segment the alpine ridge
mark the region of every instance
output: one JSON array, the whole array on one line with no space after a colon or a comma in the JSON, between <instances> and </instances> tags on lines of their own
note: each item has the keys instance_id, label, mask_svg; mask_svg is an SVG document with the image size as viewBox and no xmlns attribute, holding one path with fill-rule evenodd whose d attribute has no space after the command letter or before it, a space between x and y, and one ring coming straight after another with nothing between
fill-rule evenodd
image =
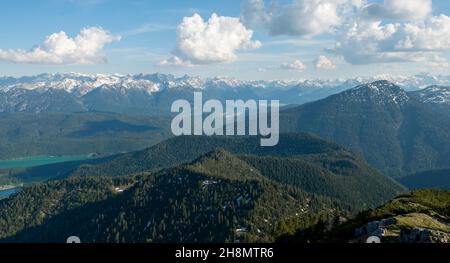
<instances>
[{"instance_id":1,"label":"alpine ridge","mask_svg":"<svg viewBox=\"0 0 450 263\"><path fill-rule=\"evenodd\" d=\"M310 132L348 147L358 153L362 154L368 162L386 174L395 177L399 177L421 171L443 168L447 168L450 162L450 119L444 115L437 113L427 105L411 96L400 87L387 81L378 81L372 83L361 85L321 100L285 110L280 113L280 128L285 131L299 131Z\"/></svg>"}]
</instances>

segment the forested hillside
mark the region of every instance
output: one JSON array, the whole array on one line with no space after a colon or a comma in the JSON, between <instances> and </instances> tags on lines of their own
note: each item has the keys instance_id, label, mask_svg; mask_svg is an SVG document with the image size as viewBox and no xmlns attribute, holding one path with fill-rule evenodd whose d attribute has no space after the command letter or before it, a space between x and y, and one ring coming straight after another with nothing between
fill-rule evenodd
<instances>
[{"instance_id":1,"label":"forested hillside","mask_svg":"<svg viewBox=\"0 0 450 263\"><path fill-rule=\"evenodd\" d=\"M107 155L143 149L170 137L170 118L137 116L129 116L107 113L44 113L38 114L16 113L14 114L0 114L0 160L34 156L69 155L74 155L94 153L100 155Z\"/></svg>"},{"instance_id":2,"label":"forested hillside","mask_svg":"<svg viewBox=\"0 0 450 263\"><path fill-rule=\"evenodd\" d=\"M114 177L145 172L155 171L191 162L208 152L220 149L228 151L258 171L263 176L280 183L289 185L306 192L318 194L339 200L342 205L346 205L350 210L357 211L378 205L388 200L405 189L393 180L387 178L371 167L361 158L342 147L307 134L283 134L280 138L280 143L275 147L260 147L259 137L226 137L188 136L172 138L142 151L99 159L87 161L56 164L13 171L5 177L16 183L28 183L52 179L61 179L71 176L110 176ZM227 174L227 170L223 170L223 174Z\"/></svg>"},{"instance_id":3,"label":"forested hillside","mask_svg":"<svg viewBox=\"0 0 450 263\"><path fill-rule=\"evenodd\" d=\"M216 151L210 153L191 164L165 170L156 173L114 178L96 177L73 178L36 185L6 200L0 201L0 235L4 241L23 242L63 242L67 236L76 234L85 242L221 242L250 241L267 242L273 241L282 234L294 233L296 229L308 227L321 218L331 218L338 208L335 202L328 198L310 194L290 186L280 184L260 175L258 171L239 159L223 151Z\"/></svg>"}]
</instances>

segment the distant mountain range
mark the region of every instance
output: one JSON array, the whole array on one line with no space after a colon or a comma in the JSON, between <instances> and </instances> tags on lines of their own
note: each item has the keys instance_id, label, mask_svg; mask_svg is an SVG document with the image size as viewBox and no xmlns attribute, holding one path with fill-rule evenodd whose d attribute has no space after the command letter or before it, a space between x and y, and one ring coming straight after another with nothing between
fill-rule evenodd
<instances>
[{"instance_id":1,"label":"distant mountain range","mask_svg":"<svg viewBox=\"0 0 450 263\"><path fill-rule=\"evenodd\" d=\"M446 168L450 167L450 118L433 110L424 98L416 95L412 96L396 85L387 81L379 81L372 83L358 86L338 94L330 96L324 99L286 110L281 113L281 121L280 126L283 131L300 131L313 133L346 146L358 153L362 154L368 162L388 175L396 177L427 170Z\"/></svg>"},{"instance_id":2,"label":"distant mountain range","mask_svg":"<svg viewBox=\"0 0 450 263\"><path fill-rule=\"evenodd\" d=\"M162 113L167 114L170 110L170 105L174 100L182 98L192 100L192 91L203 91L204 99L213 98L224 100L229 99L278 99L283 104L301 104L321 99L359 85L381 79L388 80L401 86L407 90L417 90L432 85L450 85L450 77L422 75L407 77L384 75L367 78L324 80L272 81L243 81L231 78L219 77L208 79L187 76L179 77L164 74L114 75L90 75L75 73L65 74L44 74L28 77L0 77L0 113L26 112L31 113L54 112L64 113L83 112L111 112L123 114L138 114L157 115Z\"/></svg>"}]
</instances>

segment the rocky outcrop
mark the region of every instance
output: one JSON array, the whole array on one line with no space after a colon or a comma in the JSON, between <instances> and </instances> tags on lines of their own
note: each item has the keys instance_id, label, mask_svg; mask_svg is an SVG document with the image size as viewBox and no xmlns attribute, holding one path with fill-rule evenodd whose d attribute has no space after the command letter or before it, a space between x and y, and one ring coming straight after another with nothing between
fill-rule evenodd
<instances>
[{"instance_id":1,"label":"rocky outcrop","mask_svg":"<svg viewBox=\"0 0 450 263\"><path fill-rule=\"evenodd\" d=\"M419 228L414 228L410 230L402 230L399 237L401 243L450 243L450 234L435 230Z\"/></svg>"},{"instance_id":2,"label":"rocky outcrop","mask_svg":"<svg viewBox=\"0 0 450 263\"><path fill-rule=\"evenodd\" d=\"M381 237L385 236L387 231L387 227L393 225L397 222L395 218L389 218L378 221L373 221L355 230L355 237L358 238L365 236L376 236Z\"/></svg>"}]
</instances>

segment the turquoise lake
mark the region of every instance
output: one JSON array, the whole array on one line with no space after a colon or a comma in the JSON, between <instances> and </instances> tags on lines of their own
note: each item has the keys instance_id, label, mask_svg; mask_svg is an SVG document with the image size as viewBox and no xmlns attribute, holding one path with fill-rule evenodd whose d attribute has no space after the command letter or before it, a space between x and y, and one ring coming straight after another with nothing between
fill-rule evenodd
<instances>
[{"instance_id":1,"label":"turquoise lake","mask_svg":"<svg viewBox=\"0 0 450 263\"><path fill-rule=\"evenodd\" d=\"M0 190L0 199L6 198L13 194L18 192L21 189L17 188L12 188L14 189Z\"/></svg>"},{"instance_id":2,"label":"turquoise lake","mask_svg":"<svg viewBox=\"0 0 450 263\"><path fill-rule=\"evenodd\" d=\"M90 153L89 155L85 155L63 156L43 156L29 157L7 160L0 160L0 170L4 169L15 168L24 168L44 165L64 162L85 160L93 157Z\"/></svg>"}]
</instances>

